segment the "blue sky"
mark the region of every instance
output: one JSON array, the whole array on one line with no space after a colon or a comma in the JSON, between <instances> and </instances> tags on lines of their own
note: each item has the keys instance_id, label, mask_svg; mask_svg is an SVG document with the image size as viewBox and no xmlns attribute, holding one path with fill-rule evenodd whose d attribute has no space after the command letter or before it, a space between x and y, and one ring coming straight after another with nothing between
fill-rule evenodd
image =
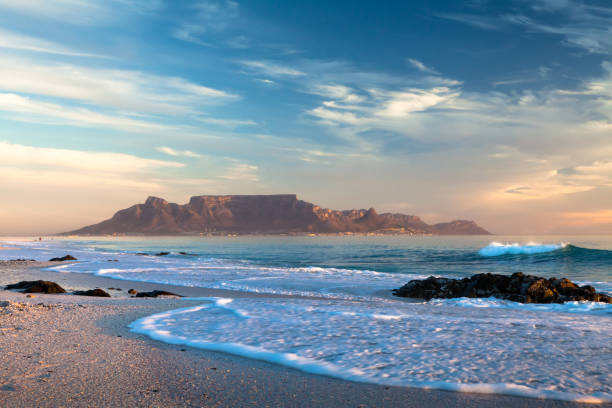
<instances>
[{"instance_id":1,"label":"blue sky","mask_svg":"<svg viewBox=\"0 0 612 408\"><path fill-rule=\"evenodd\" d=\"M375 207L380 210L418 214L430 222L459 218L473 218L492 231L504 233L612 232L612 8L608 1L551 0L366 2L362 1L272 1L0 0L0 194L0 234L45 233L74 228L110 216L115 210L157 195L179 203L199 194L297 193L301 198L332 208Z\"/></svg>"}]
</instances>

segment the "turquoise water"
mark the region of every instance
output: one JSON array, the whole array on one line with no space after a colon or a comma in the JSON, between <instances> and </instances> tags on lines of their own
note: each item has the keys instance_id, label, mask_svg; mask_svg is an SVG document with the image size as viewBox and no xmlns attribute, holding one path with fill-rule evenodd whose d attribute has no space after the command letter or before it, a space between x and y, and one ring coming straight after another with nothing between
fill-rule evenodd
<instances>
[{"instance_id":1,"label":"turquoise water","mask_svg":"<svg viewBox=\"0 0 612 408\"><path fill-rule=\"evenodd\" d=\"M0 258L31 258L42 260L71 253L80 261L51 268L65 272L88 273L121 279L254 292L317 296L317 299L266 298L250 299L202 299L202 305L147 317L132 324L132 329L162 341L221 351L268 361L319 374L366 382L584 401L612 401L612 306L593 302L572 302L561 305L526 305L494 299L461 299L414 301L392 297L389 292L411 279L438 276L462 277L483 272L510 274L518 271L549 277L567 277L582 284L589 283L600 291L612 293L612 236L487 237L320 236L316 237L226 237L57 239L43 242L0 240L0 246L15 245L16 249L0 251ZM154 256L161 251L169 255Z\"/></svg>"}]
</instances>

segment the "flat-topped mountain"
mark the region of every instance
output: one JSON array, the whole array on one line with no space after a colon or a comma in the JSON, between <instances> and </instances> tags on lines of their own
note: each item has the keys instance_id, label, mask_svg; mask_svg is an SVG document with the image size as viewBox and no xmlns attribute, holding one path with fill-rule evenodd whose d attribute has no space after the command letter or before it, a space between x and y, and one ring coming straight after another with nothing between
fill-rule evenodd
<instances>
[{"instance_id":1,"label":"flat-topped mountain","mask_svg":"<svg viewBox=\"0 0 612 408\"><path fill-rule=\"evenodd\" d=\"M189 203L181 205L168 202L162 198L149 197L144 204L140 204L118 211L111 219L73 231L61 235L145 234L150 235L168 235L205 233L268 234L307 233L377 233L465 235L490 234L473 222L460 220L442 224L428 225L417 216L391 213L377 214L374 208L342 211L326 209L305 201L299 200L293 193L284 195L250 195L196 196L191 198Z\"/></svg>"}]
</instances>

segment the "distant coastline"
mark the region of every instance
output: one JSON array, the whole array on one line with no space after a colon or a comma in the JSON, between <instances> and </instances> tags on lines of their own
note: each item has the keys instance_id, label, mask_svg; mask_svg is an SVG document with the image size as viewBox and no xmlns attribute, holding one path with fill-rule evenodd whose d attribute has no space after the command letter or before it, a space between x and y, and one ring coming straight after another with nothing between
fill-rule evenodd
<instances>
[{"instance_id":1,"label":"distant coastline","mask_svg":"<svg viewBox=\"0 0 612 408\"><path fill-rule=\"evenodd\" d=\"M284 194L280 195L253 195L193 196L187 204L170 203L161 198L149 197L144 204L138 204L119 211L110 219L72 231L56 234L62 236L70 235L87 236L99 235L152 236L210 236L281 235L293 236L324 235L491 235L491 233L478 225L474 221L458 220L430 225L421 220L419 216L394 213L378 214L374 208L339 211L323 208L317 205L298 199L296 194Z\"/></svg>"}]
</instances>

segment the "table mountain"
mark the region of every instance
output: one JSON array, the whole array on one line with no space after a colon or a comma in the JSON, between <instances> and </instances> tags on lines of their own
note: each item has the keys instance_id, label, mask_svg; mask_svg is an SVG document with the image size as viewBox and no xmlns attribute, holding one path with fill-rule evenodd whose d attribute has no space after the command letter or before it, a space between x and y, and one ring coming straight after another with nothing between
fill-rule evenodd
<instances>
[{"instance_id":1,"label":"table mountain","mask_svg":"<svg viewBox=\"0 0 612 408\"><path fill-rule=\"evenodd\" d=\"M374 208L342 211L326 209L305 201L299 200L293 193L285 195L232 195L214 196L208 195L191 197L189 203L181 205L168 202L161 198L149 197L144 204L140 204L118 211L112 218L90 226L61 234L66 235L142 234L151 235L168 235L210 233L215 234L226 233L247 234L251 233L272 234L301 233L379 233L465 235L465 234L490 234L472 221L459 220L441 224L429 225L416 216L390 213L378 214Z\"/></svg>"}]
</instances>

